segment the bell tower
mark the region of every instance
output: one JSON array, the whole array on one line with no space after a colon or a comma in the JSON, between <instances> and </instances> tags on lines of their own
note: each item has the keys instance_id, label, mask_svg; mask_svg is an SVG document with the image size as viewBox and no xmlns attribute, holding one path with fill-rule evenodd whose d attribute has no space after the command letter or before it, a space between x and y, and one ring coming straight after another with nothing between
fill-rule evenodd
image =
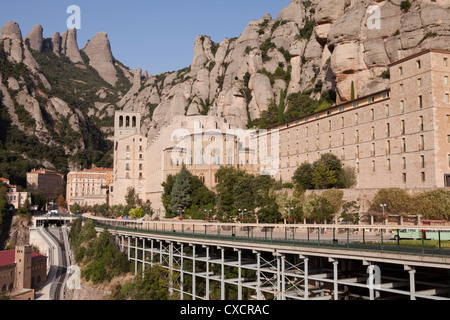
<instances>
[{"instance_id":1,"label":"bell tower","mask_svg":"<svg viewBox=\"0 0 450 320\"><path fill-rule=\"evenodd\" d=\"M15 250L16 276L15 274L16 283L16 287L15 285L16 290L31 289L31 280L32 250L31 246L18 246Z\"/></svg>"}]
</instances>

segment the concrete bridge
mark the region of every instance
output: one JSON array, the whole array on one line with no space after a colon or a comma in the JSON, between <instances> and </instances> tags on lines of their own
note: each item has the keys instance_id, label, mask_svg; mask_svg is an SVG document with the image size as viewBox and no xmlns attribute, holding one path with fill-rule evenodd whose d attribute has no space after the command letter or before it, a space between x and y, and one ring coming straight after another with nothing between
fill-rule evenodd
<instances>
[{"instance_id":1,"label":"concrete bridge","mask_svg":"<svg viewBox=\"0 0 450 320\"><path fill-rule=\"evenodd\" d=\"M402 247L399 242L391 240L391 231L396 226L288 225L242 224L222 224L179 222L150 222L95 219L97 231L101 232L106 228L115 235L122 250L127 252L128 259L134 263L135 274L145 271L146 267L158 264L168 269L175 279L170 286L170 292L180 299L190 298L204 300L216 299L227 300L232 299L245 300L249 299L306 300L335 300L356 298L372 300L379 299L405 299L450 300L450 250L442 248L427 248L425 239L420 248ZM435 227L436 230L448 231L448 228Z\"/></svg>"}]
</instances>

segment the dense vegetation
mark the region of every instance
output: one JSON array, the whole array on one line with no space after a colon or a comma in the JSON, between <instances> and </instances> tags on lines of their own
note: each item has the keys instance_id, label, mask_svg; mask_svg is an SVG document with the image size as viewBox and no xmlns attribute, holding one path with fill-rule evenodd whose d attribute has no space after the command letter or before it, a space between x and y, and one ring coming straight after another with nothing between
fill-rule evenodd
<instances>
[{"instance_id":1,"label":"dense vegetation","mask_svg":"<svg viewBox=\"0 0 450 320\"><path fill-rule=\"evenodd\" d=\"M371 205L370 212L377 214L382 214L383 210L380 204L387 204L385 211L390 214L397 215L421 215L423 219L436 220L450 220L450 191L442 189L429 191L415 195L411 195L402 189L381 189L375 197Z\"/></svg>"},{"instance_id":2,"label":"dense vegetation","mask_svg":"<svg viewBox=\"0 0 450 320\"><path fill-rule=\"evenodd\" d=\"M69 162L81 168L89 168L94 164L99 167L112 167L112 143L100 129L113 126L113 117L108 117L101 111L102 118L88 115L89 109L94 107L94 102L101 102L107 105L113 105L119 100L120 94L126 92L131 86L120 68L116 67L119 80L115 87L105 82L93 68L89 66L87 55L83 54L84 63L74 64L65 56L58 57L52 52L40 53L32 50L32 54L41 67L41 71L51 85L51 89L46 88L38 77L31 72L23 63L16 63L9 61L2 45L0 43L0 73L2 81L14 103L14 111L26 131L23 131L13 125L9 112L2 103L5 92L0 92L0 176L7 178L14 184L25 186L26 172L41 166L45 162L51 163L56 171L62 174L68 174ZM35 97L39 104L45 127L47 132L36 132L36 122L32 115L16 102L17 93L22 90ZM79 133L70 124L70 116L66 117L59 115L58 120L53 119L48 112L46 107L49 103L49 99L57 97L67 102L72 114L77 114L79 121ZM20 91L9 89L8 82L9 77L19 80ZM98 97L98 92L105 92L106 96L102 98Z\"/></svg>"},{"instance_id":3,"label":"dense vegetation","mask_svg":"<svg viewBox=\"0 0 450 320\"><path fill-rule=\"evenodd\" d=\"M327 153L322 155L321 158L312 164L308 163L302 164L296 171L293 177L293 181L305 190L316 189L332 189L330 188L344 189L352 187L356 182L356 178L354 169L348 168L344 168L340 160L335 155Z\"/></svg>"},{"instance_id":4,"label":"dense vegetation","mask_svg":"<svg viewBox=\"0 0 450 320\"><path fill-rule=\"evenodd\" d=\"M261 116L259 119L255 119L249 122L248 127L251 128L255 127L258 128L269 128L285 122L294 120L328 108L335 104L336 97L334 91L324 91L318 101L310 97L312 90L299 93L295 93L288 96L286 100L287 106L285 102L285 94L283 91L279 104L275 100L271 100L267 110L261 112Z\"/></svg>"},{"instance_id":5,"label":"dense vegetation","mask_svg":"<svg viewBox=\"0 0 450 320\"><path fill-rule=\"evenodd\" d=\"M223 165L216 173L217 185L215 194L207 190L205 186L200 182L184 167L178 176L169 176L163 184L164 192L162 197L166 212L166 217L180 217L204 220L208 218L214 218L221 222L229 222L233 221L271 223L281 222L285 219L292 221L303 222L303 218L313 222L331 222L337 213L344 209L345 214L342 218L346 221L354 220L359 212L356 203L347 203L342 200L344 191L329 190L320 195L312 194L306 197L304 190L300 184L284 184L280 181L276 181L269 176L253 175L236 168ZM290 196L283 188L294 189ZM340 177L340 171L335 171L342 181L346 177ZM193 177L196 185L191 183Z\"/></svg>"},{"instance_id":6,"label":"dense vegetation","mask_svg":"<svg viewBox=\"0 0 450 320\"><path fill-rule=\"evenodd\" d=\"M117 276L130 270L130 264L125 253L120 252L119 248L115 241L114 237L108 230L104 230L98 237L92 221L88 221L83 225L82 219L77 219L72 222L69 236L71 246L75 256L75 260L81 267L81 276L87 281L91 281L95 284L101 283L108 281Z\"/></svg>"}]
</instances>

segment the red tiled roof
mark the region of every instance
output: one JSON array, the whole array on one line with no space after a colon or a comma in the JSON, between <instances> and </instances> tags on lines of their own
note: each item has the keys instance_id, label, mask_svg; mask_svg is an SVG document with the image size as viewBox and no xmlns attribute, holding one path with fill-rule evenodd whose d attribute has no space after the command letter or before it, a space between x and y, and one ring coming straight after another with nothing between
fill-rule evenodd
<instances>
[{"instance_id":1,"label":"red tiled roof","mask_svg":"<svg viewBox=\"0 0 450 320\"><path fill-rule=\"evenodd\" d=\"M0 267L3 266L11 265L15 263L15 249L11 250L0 251ZM46 258L46 256L40 254L33 251L32 252L32 260L40 258Z\"/></svg>"}]
</instances>

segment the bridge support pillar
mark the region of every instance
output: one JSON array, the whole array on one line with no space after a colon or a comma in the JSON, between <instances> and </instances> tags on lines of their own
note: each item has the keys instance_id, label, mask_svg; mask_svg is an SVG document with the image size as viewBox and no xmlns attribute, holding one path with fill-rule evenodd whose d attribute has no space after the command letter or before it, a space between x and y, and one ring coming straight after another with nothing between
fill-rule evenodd
<instances>
[{"instance_id":1,"label":"bridge support pillar","mask_svg":"<svg viewBox=\"0 0 450 320\"><path fill-rule=\"evenodd\" d=\"M262 300L261 289L261 253L259 252L257 252L257 284L256 288L257 294L257 299L258 301Z\"/></svg>"},{"instance_id":2,"label":"bridge support pillar","mask_svg":"<svg viewBox=\"0 0 450 320\"><path fill-rule=\"evenodd\" d=\"M308 266L309 262L309 258L304 256L300 256L300 258L303 258L304 264L304 298L305 300L309 300L309 271Z\"/></svg>"},{"instance_id":3,"label":"bridge support pillar","mask_svg":"<svg viewBox=\"0 0 450 320\"><path fill-rule=\"evenodd\" d=\"M135 241L135 276L137 275L138 263L138 239L136 236Z\"/></svg>"},{"instance_id":4,"label":"bridge support pillar","mask_svg":"<svg viewBox=\"0 0 450 320\"><path fill-rule=\"evenodd\" d=\"M238 300L241 301L242 301L242 251L238 249Z\"/></svg>"},{"instance_id":5,"label":"bridge support pillar","mask_svg":"<svg viewBox=\"0 0 450 320\"><path fill-rule=\"evenodd\" d=\"M131 251L131 238L129 237L127 237L128 239L127 238L128 242L128 253L127 251L128 255L128 259L130 262L131 255L130 257Z\"/></svg>"},{"instance_id":6,"label":"bridge support pillar","mask_svg":"<svg viewBox=\"0 0 450 320\"><path fill-rule=\"evenodd\" d=\"M191 247L193 248L192 265L193 265L192 270L192 300L196 300L196 276L195 272L196 266L196 246L194 245Z\"/></svg>"},{"instance_id":7,"label":"bridge support pillar","mask_svg":"<svg viewBox=\"0 0 450 320\"><path fill-rule=\"evenodd\" d=\"M415 276L416 270L414 267L406 266L405 265L405 270L409 272L410 280L410 299L412 300L416 300L415 293L416 292L415 285Z\"/></svg>"},{"instance_id":8,"label":"bridge support pillar","mask_svg":"<svg viewBox=\"0 0 450 320\"><path fill-rule=\"evenodd\" d=\"M286 258L283 254L281 257L281 297L280 295L281 300L285 300L286 283L285 282L286 278L285 277L285 268Z\"/></svg>"},{"instance_id":9,"label":"bridge support pillar","mask_svg":"<svg viewBox=\"0 0 450 320\"><path fill-rule=\"evenodd\" d=\"M170 242L169 247L169 273L170 277L169 288L169 293L172 298L174 290L173 275L173 244L174 243Z\"/></svg>"},{"instance_id":10,"label":"bridge support pillar","mask_svg":"<svg viewBox=\"0 0 450 320\"><path fill-rule=\"evenodd\" d=\"M180 270L180 300L183 300L184 298L184 245L182 242L180 250L181 255Z\"/></svg>"},{"instance_id":11,"label":"bridge support pillar","mask_svg":"<svg viewBox=\"0 0 450 320\"><path fill-rule=\"evenodd\" d=\"M152 238L151 243L151 252L150 250L151 255L150 258L151 262L150 264L152 268L154 265L153 260L154 262L154 241Z\"/></svg>"},{"instance_id":12,"label":"bridge support pillar","mask_svg":"<svg viewBox=\"0 0 450 320\"><path fill-rule=\"evenodd\" d=\"M225 249L221 248L221 300L224 301L225 299L225 261Z\"/></svg>"},{"instance_id":13,"label":"bridge support pillar","mask_svg":"<svg viewBox=\"0 0 450 320\"><path fill-rule=\"evenodd\" d=\"M333 284L334 290L333 288L334 294L334 299L335 301L339 300L338 283L338 261L330 258L329 261L329 262L333 263Z\"/></svg>"},{"instance_id":14,"label":"bridge support pillar","mask_svg":"<svg viewBox=\"0 0 450 320\"><path fill-rule=\"evenodd\" d=\"M210 250L210 249L207 245L206 247L206 300L210 300L210 292L209 285L210 287L209 270Z\"/></svg>"},{"instance_id":15,"label":"bridge support pillar","mask_svg":"<svg viewBox=\"0 0 450 320\"><path fill-rule=\"evenodd\" d=\"M144 278L145 267L146 263L146 245L145 238L143 238L142 241L143 241L142 246L142 262L143 260L142 267L142 277Z\"/></svg>"}]
</instances>

